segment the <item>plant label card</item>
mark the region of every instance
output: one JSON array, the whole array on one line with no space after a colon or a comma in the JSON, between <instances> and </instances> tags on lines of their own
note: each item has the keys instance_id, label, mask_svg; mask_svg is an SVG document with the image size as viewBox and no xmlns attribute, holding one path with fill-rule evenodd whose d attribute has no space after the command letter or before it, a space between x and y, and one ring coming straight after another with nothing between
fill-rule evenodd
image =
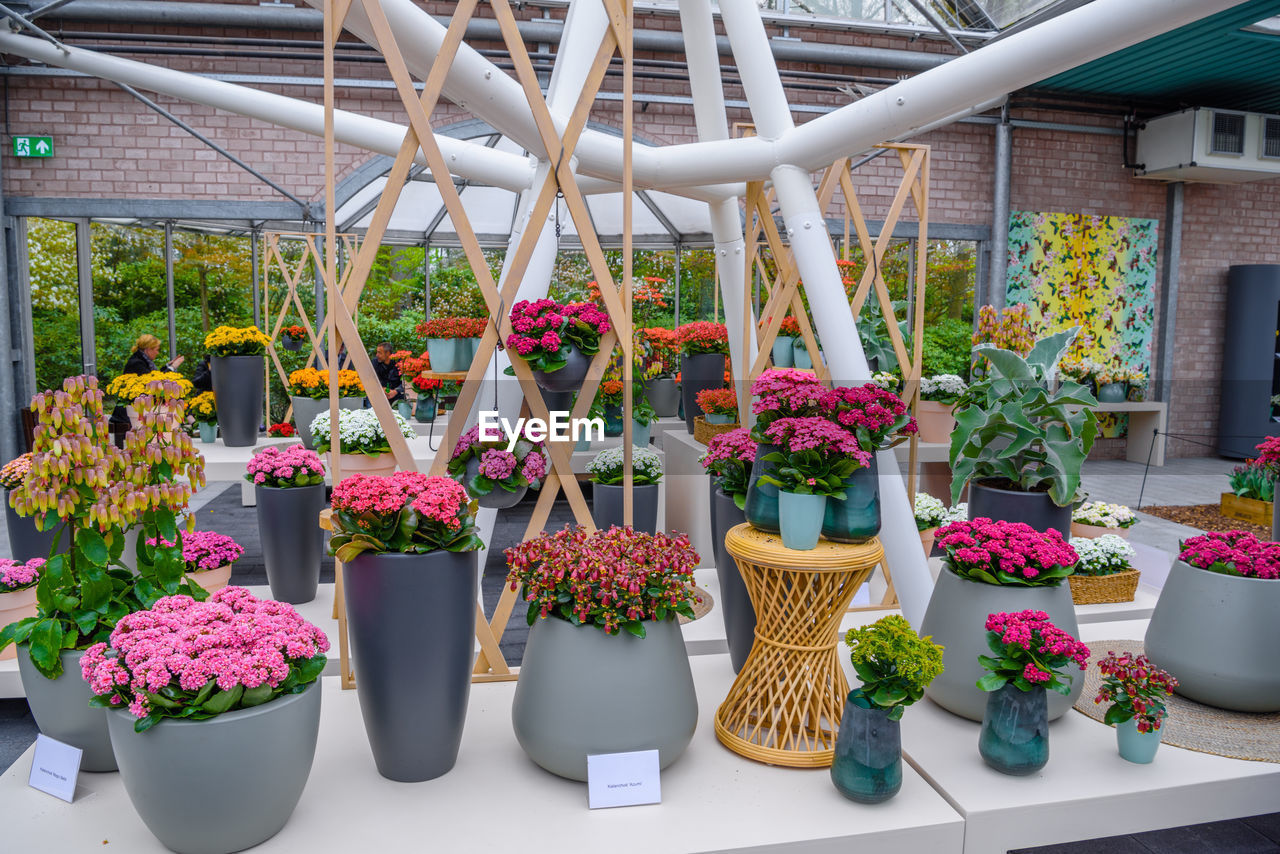
<instances>
[{"instance_id":1,"label":"plant label card","mask_svg":"<svg viewBox=\"0 0 1280 854\"><path fill-rule=\"evenodd\" d=\"M653 804L661 803L659 756L657 749L623 753L588 755L588 784L589 808L594 809Z\"/></svg>"},{"instance_id":2,"label":"plant label card","mask_svg":"<svg viewBox=\"0 0 1280 854\"><path fill-rule=\"evenodd\" d=\"M69 803L73 801L82 755L81 749L51 738L43 734L38 734L35 746L29 781L29 786L61 799Z\"/></svg>"}]
</instances>

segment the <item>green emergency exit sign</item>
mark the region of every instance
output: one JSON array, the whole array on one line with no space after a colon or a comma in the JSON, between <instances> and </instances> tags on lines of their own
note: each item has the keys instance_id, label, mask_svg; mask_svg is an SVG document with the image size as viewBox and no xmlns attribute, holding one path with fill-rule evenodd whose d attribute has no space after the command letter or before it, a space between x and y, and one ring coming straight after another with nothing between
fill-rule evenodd
<instances>
[{"instance_id":1,"label":"green emergency exit sign","mask_svg":"<svg viewBox=\"0 0 1280 854\"><path fill-rule=\"evenodd\" d=\"M16 135L12 137L13 155L19 157L52 157L54 153L53 136Z\"/></svg>"}]
</instances>

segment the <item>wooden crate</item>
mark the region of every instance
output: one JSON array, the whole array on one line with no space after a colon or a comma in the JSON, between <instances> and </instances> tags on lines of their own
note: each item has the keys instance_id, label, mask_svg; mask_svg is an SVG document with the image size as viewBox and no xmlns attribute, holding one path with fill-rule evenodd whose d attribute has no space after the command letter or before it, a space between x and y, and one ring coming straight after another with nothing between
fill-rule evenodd
<instances>
[{"instance_id":1,"label":"wooden crate","mask_svg":"<svg viewBox=\"0 0 1280 854\"><path fill-rule=\"evenodd\" d=\"M1224 516L1258 525L1268 527L1272 524L1273 502L1237 496L1232 493L1225 492L1221 494L1220 511Z\"/></svg>"}]
</instances>

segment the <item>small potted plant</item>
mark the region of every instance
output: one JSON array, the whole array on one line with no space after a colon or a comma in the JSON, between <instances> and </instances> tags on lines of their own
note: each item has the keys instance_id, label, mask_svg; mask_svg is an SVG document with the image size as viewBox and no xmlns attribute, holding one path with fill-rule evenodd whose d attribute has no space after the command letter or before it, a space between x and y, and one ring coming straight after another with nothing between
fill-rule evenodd
<instances>
[{"instance_id":1,"label":"small potted plant","mask_svg":"<svg viewBox=\"0 0 1280 854\"><path fill-rule=\"evenodd\" d=\"M1101 502L1086 502L1073 509L1072 515L1071 536L1075 538L1089 538L1112 535L1127 539L1129 528L1138 523L1138 517L1130 508L1124 505Z\"/></svg>"},{"instance_id":2,"label":"small potted plant","mask_svg":"<svg viewBox=\"0 0 1280 854\"><path fill-rule=\"evenodd\" d=\"M723 324L704 321L698 321L679 326L676 331L681 350L681 390L688 433L694 433L694 417L703 413L697 402L697 394L705 389L721 387L728 353L728 330Z\"/></svg>"},{"instance_id":3,"label":"small potted plant","mask_svg":"<svg viewBox=\"0 0 1280 854\"><path fill-rule=\"evenodd\" d=\"M535 380L540 387L552 391L570 391L580 387L589 367L591 357L599 351L601 337L613 328L608 315L602 308L590 303L560 304L548 298L534 301L520 301L511 309L510 320L513 331L506 343L509 354L525 360L533 371Z\"/></svg>"},{"instance_id":4,"label":"small potted plant","mask_svg":"<svg viewBox=\"0 0 1280 854\"><path fill-rule=\"evenodd\" d=\"M282 422L269 425L267 432L269 437L276 438L291 438L297 435L297 431L293 424L288 422Z\"/></svg>"},{"instance_id":5,"label":"small potted plant","mask_svg":"<svg viewBox=\"0 0 1280 854\"><path fill-rule=\"evenodd\" d=\"M321 412L329 412L330 371L306 367L289 373L289 388L294 420L304 445L310 450L314 450L314 440L308 427ZM364 389L356 371L348 369L339 371L338 377L339 408L354 410L363 408Z\"/></svg>"},{"instance_id":6,"label":"small potted plant","mask_svg":"<svg viewBox=\"0 0 1280 854\"><path fill-rule=\"evenodd\" d=\"M941 374L930 377L922 377L920 381L920 401L917 409L916 416L920 431L920 441L928 443L947 443L951 441L951 436L955 426L954 407L968 388L963 378L954 374Z\"/></svg>"},{"instance_id":7,"label":"small potted plant","mask_svg":"<svg viewBox=\"0 0 1280 854\"><path fill-rule=\"evenodd\" d=\"M459 325L456 318L436 317L418 324L416 328L416 333L427 341L427 353L431 370L440 373L449 373L466 369L470 360L460 360L459 356L470 352L469 344L458 345L457 341L464 331Z\"/></svg>"},{"instance_id":8,"label":"small potted plant","mask_svg":"<svg viewBox=\"0 0 1280 854\"><path fill-rule=\"evenodd\" d=\"M771 352L773 367L778 368L790 368L794 366L794 338L800 335L800 328L798 322L794 316L788 314L781 322Z\"/></svg>"},{"instance_id":9,"label":"small potted plant","mask_svg":"<svg viewBox=\"0 0 1280 854\"><path fill-rule=\"evenodd\" d=\"M380 775L396 781L416 783L446 774L456 762L465 720L474 654L478 573L477 550L484 546L475 532L475 507L462 486L451 478L402 471L389 476L352 475L333 487L333 527L329 550L344 564L344 580L359 698L366 731ZM424 602L430 606L430 619L424 619Z\"/></svg>"},{"instance_id":10,"label":"small potted plant","mask_svg":"<svg viewBox=\"0 0 1280 854\"><path fill-rule=\"evenodd\" d=\"M725 425L736 424L738 417L738 409L737 398L732 388L708 388L697 393L696 401L703 413L702 417L708 425Z\"/></svg>"},{"instance_id":11,"label":"small potted plant","mask_svg":"<svg viewBox=\"0 0 1280 854\"><path fill-rule=\"evenodd\" d=\"M340 452L343 457L341 467L347 473L390 474L397 467L390 444L374 409L347 410L339 410L339 430ZM310 430L315 450L320 453L329 453L332 460L330 412L326 410L317 415L311 423ZM417 435L412 425L397 412L391 414L403 436L412 439Z\"/></svg>"},{"instance_id":12,"label":"small potted plant","mask_svg":"<svg viewBox=\"0 0 1280 854\"><path fill-rule=\"evenodd\" d=\"M187 411L196 423L201 442L207 444L215 442L217 437L217 415L215 395L210 391L205 391L195 396L188 404Z\"/></svg>"},{"instance_id":13,"label":"small potted plant","mask_svg":"<svg viewBox=\"0 0 1280 854\"><path fill-rule=\"evenodd\" d=\"M879 371L873 374L871 382L879 387L895 394L899 394L902 388L902 379L896 372ZM921 414L917 413L917 421L919 424Z\"/></svg>"},{"instance_id":14,"label":"small potted plant","mask_svg":"<svg viewBox=\"0 0 1280 854\"><path fill-rule=\"evenodd\" d=\"M602 418L605 426L605 437L611 437L621 436L624 430L623 417L623 383L620 379L608 378L601 381L595 400L589 411L589 416Z\"/></svg>"},{"instance_id":15,"label":"small potted plant","mask_svg":"<svg viewBox=\"0 0 1280 854\"><path fill-rule=\"evenodd\" d=\"M651 327L638 330L636 351L638 355L645 398L658 417L676 417L679 407L679 391L676 381L676 369L679 352L679 345L675 331L660 327Z\"/></svg>"},{"instance_id":16,"label":"small potted plant","mask_svg":"<svg viewBox=\"0 0 1280 854\"><path fill-rule=\"evenodd\" d=\"M696 599L692 574L700 559L686 535L652 534L618 526L593 532L567 528L554 533L545 533L506 550L511 588L523 590L530 632L512 705L512 722L518 742L534 762L550 772L569 779L586 781L588 755L657 749L662 769L677 761L691 740L697 724L698 706L687 655L677 617L692 617Z\"/></svg>"},{"instance_id":17,"label":"small potted plant","mask_svg":"<svg viewBox=\"0 0 1280 854\"><path fill-rule=\"evenodd\" d=\"M37 595L36 587L42 570L46 562L45 558L34 558L24 561L17 561L10 559L0 559L0 629L21 620L37 617ZM13 659L16 654L16 647L10 646L0 652L0 660Z\"/></svg>"},{"instance_id":18,"label":"small potted plant","mask_svg":"<svg viewBox=\"0 0 1280 854\"><path fill-rule=\"evenodd\" d=\"M785 548L809 551L816 547L823 524L827 500L844 500L847 479L856 469L870 465L871 455L860 448L856 436L849 430L823 417L777 419L766 430L766 438L780 449L768 455L763 460L776 466L776 471L762 477L762 481L778 487L780 532Z\"/></svg>"},{"instance_id":19,"label":"small potted plant","mask_svg":"<svg viewBox=\"0 0 1280 854\"><path fill-rule=\"evenodd\" d=\"M57 540L58 551L65 551L69 545L70 535L59 535L64 528L56 522L46 530L41 530L36 523L36 517L19 515L15 510L12 503L14 493L21 488L31 470L33 454L28 452L13 459L0 468L0 485L5 490L4 497L7 535L10 545L10 553L16 560L25 562L35 558L49 558Z\"/></svg>"},{"instance_id":20,"label":"small potted plant","mask_svg":"<svg viewBox=\"0 0 1280 854\"><path fill-rule=\"evenodd\" d=\"M1145 399L1148 383L1148 374L1140 369L1128 369L1122 373L1127 386L1127 400L1138 402Z\"/></svg>"},{"instance_id":21,"label":"small potted plant","mask_svg":"<svg viewBox=\"0 0 1280 854\"><path fill-rule=\"evenodd\" d=\"M271 339L255 326L241 327L219 326L205 336L204 347L211 355L210 363L220 432L226 447L246 447L255 444L264 409L265 355Z\"/></svg>"},{"instance_id":22,"label":"small potted plant","mask_svg":"<svg viewBox=\"0 0 1280 854\"><path fill-rule=\"evenodd\" d=\"M997 521L982 517L951 522L938 529L936 543L944 552L943 565L919 629L944 646L944 673L926 690L929 697L949 712L981 722L987 699L973 687L981 672L976 659L988 646L980 628L987 615L1000 611L1014 612L1028 610L1047 612L1057 625L1069 632L1079 631L1069 585L1063 582L1073 571L1079 557L1057 530L1038 531L1024 523ZM1080 681L1073 686L1073 696L1049 698L1050 721L1066 713L1084 685Z\"/></svg>"},{"instance_id":23,"label":"small potted plant","mask_svg":"<svg viewBox=\"0 0 1280 854\"><path fill-rule=\"evenodd\" d=\"M757 418L750 435L758 442L756 460L753 466L744 510L748 521L757 529L779 534L778 487L761 479L766 475L775 473L776 466L765 461L766 456L782 450L768 439L764 432L772 422L781 418L817 416L821 414L820 400L827 390L813 374L793 369L768 369L754 380L750 390L752 397L752 412Z\"/></svg>"},{"instance_id":24,"label":"small potted plant","mask_svg":"<svg viewBox=\"0 0 1280 854\"><path fill-rule=\"evenodd\" d=\"M282 328L281 334L282 343L285 350L297 352L301 350L304 341L309 337L306 328L300 325L295 324Z\"/></svg>"},{"instance_id":25,"label":"small potted plant","mask_svg":"<svg viewBox=\"0 0 1280 854\"><path fill-rule=\"evenodd\" d=\"M624 452L621 447L604 449L587 464L587 471L593 484L593 499L592 514L595 525L600 529L623 525ZM636 531L657 532L657 523L659 483L663 475L661 457L651 449L632 446L633 497L633 526Z\"/></svg>"},{"instance_id":26,"label":"small potted plant","mask_svg":"<svg viewBox=\"0 0 1280 854\"><path fill-rule=\"evenodd\" d=\"M244 550L232 537L212 531L192 531L183 533L181 540L182 557L188 581L199 586L207 593L211 594L229 585L234 562L243 556ZM175 544L163 537L147 539L147 544L154 547L158 544L171 547Z\"/></svg>"},{"instance_id":27,"label":"small potted plant","mask_svg":"<svg viewBox=\"0 0 1280 854\"><path fill-rule=\"evenodd\" d=\"M1200 703L1245 712L1280 712L1280 668L1275 667L1275 650L1280 647L1280 574L1280 542L1263 542L1250 532L1236 531L1208 533L1186 539L1163 587L1148 626L1143 651L1156 665L1178 675L1178 693Z\"/></svg>"},{"instance_id":28,"label":"small potted plant","mask_svg":"<svg viewBox=\"0 0 1280 854\"><path fill-rule=\"evenodd\" d=\"M1107 657L1098 662L1102 683L1094 704L1109 703L1103 722L1115 726L1119 753L1127 761L1139 764L1148 764L1152 762L1160 744L1167 712L1164 701L1173 694L1179 682L1167 672L1155 666L1143 655L1109 652Z\"/></svg>"},{"instance_id":29,"label":"small potted plant","mask_svg":"<svg viewBox=\"0 0 1280 854\"><path fill-rule=\"evenodd\" d=\"M720 609L723 615L732 666L736 674L745 663L753 642L756 623L755 612L735 560L729 555L725 546L725 535L732 527L746 522L744 507L757 444L745 427L714 435L699 460L711 479L710 518L716 570L720 588Z\"/></svg>"},{"instance_id":30,"label":"small potted plant","mask_svg":"<svg viewBox=\"0 0 1280 854\"><path fill-rule=\"evenodd\" d=\"M914 517L925 554L927 558L933 549L937 530L947 520L947 509L940 499L923 492L915 494L914 503Z\"/></svg>"},{"instance_id":31,"label":"small potted plant","mask_svg":"<svg viewBox=\"0 0 1280 854\"><path fill-rule=\"evenodd\" d=\"M1141 573L1131 566L1136 551L1121 537L1109 534L1094 538L1073 537L1069 543L1079 558L1073 573L1068 578L1073 600L1077 605L1125 602L1133 601Z\"/></svg>"},{"instance_id":32,"label":"small potted plant","mask_svg":"<svg viewBox=\"0 0 1280 854\"><path fill-rule=\"evenodd\" d=\"M441 379L419 375L413 378L410 383L417 395L414 410L414 417L420 423L430 423L435 420L437 412L437 397L442 386Z\"/></svg>"},{"instance_id":33,"label":"small potted plant","mask_svg":"<svg viewBox=\"0 0 1280 854\"><path fill-rule=\"evenodd\" d=\"M833 783L844 796L860 803L879 803L896 795L902 784L900 721L906 708L922 699L925 687L942 671L942 648L926 637L920 637L903 616L889 615L868 626L848 630L845 636L854 670L862 685L850 691L844 705L830 772Z\"/></svg>"},{"instance_id":34,"label":"small potted plant","mask_svg":"<svg viewBox=\"0 0 1280 854\"><path fill-rule=\"evenodd\" d=\"M244 587L225 587L201 603L188 596L161 597L149 610L123 617L107 640L88 648L80 662L80 673L94 695L92 703L104 711L125 789L144 824L167 847L175 851L233 852L252 847L276 834L287 823L305 787L313 761L320 720L321 688L315 684L326 666L327 637L286 604L255 599Z\"/></svg>"},{"instance_id":35,"label":"small potted plant","mask_svg":"<svg viewBox=\"0 0 1280 854\"><path fill-rule=\"evenodd\" d=\"M325 506L324 468L317 453L306 449L302 445L268 446L255 454L246 467L245 479L254 485L257 518L265 568L273 599L296 604L312 601L316 596L320 575L324 533L319 527L319 516Z\"/></svg>"},{"instance_id":36,"label":"small potted plant","mask_svg":"<svg viewBox=\"0 0 1280 854\"><path fill-rule=\"evenodd\" d=\"M1256 464L1271 476L1273 500L1272 505L1272 541L1280 541L1280 501L1275 498L1276 487L1280 482L1280 436L1273 436L1266 439L1254 448L1257 453Z\"/></svg>"},{"instance_id":37,"label":"small potted plant","mask_svg":"<svg viewBox=\"0 0 1280 854\"><path fill-rule=\"evenodd\" d=\"M506 439L483 441L479 438L479 426L475 425L463 434L455 445L447 467L450 476L463 485L470 496L478 501L480 507L506 509L518 503L530 488L539 489L548 472L548 462L544 445L521 439L517 440L513 449L508 452Z\"/></svg>"},{"instance_id":38,"label":"small potted plant","mask_svg":"<svg viewBox=\"0 0 1280 854\"><path fill-rule=\"evenodd\" d=\"M1128 392L1127 371L1120 367L1104 365L1094 376L1097 398L1100 403L1120 403L1126 401Z\"/></svg>"},{"instance_id":39,"label":"small potted plant","mask_svg":"<svg viewBox=\"0 0 1280 854\"><path fill-rule=\"evenodd\" d=\"M1035 773L1047 764L1049 752L1046 689L1067 697L1072 691L1073 676L1063 670L1074 664L1082 671L1087 669L1090 653L1088 647L1069 633L1056 626L1044 611L1025 610L1017 613L990 613L985 622L987 644L992 655L979 655L978 659L985 674L975 683L988 697L979 740L979 751L986 764L1004 774L1023 776Z\"/></svg>"}]
</instances>

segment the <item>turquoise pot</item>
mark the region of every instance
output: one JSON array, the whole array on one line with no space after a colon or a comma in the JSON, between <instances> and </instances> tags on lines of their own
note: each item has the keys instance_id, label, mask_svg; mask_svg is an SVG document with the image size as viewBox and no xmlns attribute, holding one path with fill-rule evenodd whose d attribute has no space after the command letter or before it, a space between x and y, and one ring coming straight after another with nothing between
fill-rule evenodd
<instances>
[{"instance_id":1,"label":"turquoise pot","mask_svg":"<svg viewBox=\"0 0 1280 854\"><path fill-rule=\"evenodd\" d=\"M632 425L633 428L632 441L633 446L646 447L649 445L651 434L651 424L641 424L640 422L633 420Z\"/></svg>"},{"instance_id":2,"label":"turquoise pot","mask_svg":"<svg viewBox=\"0 0 1280 854\"><path fill-rule=\"evenodd\" d=\"M606 406L604 413L605 437L612 437L621 436L624 430L622 406Z\"/></svg>"},{"instance_id":3,"label":"turquoise pot","mask_svg":"<svg viewBox=\"0 0 1280 854\"><path fill-rule=\"evenodd\" d=\"M772 349L772 360L775 368L788 368L793 366L794 345L791 338L780 337L775 340Z\"/></svg>"},{"instance_id":4,"label":"turquoise pot","mask_svg":"<svg viewBox=\"0 0 1280 854\"><path fill-rule=\"evenodd\" d=\"M1008 683L989 695L979 737L979 752L986 764L999 772L1014 776L1025 776L1035 773L1047 764L1049 753L1047 703L1046 691L1042 685L1025 692Z\"/></svg>"},{"instance_id":5,"label":"turquoise pot","mask_svg":"<svg viewBox=\"0 0 1280 854\"><path fill-rule=\"evenodd\" d=\"M879 533L881 525L877 462L873 454L870 466L859 469L847 478L843 500L833 498L827 501L821 530L822 536L829 540L847 543L862 543Z\"/></svg>"},{"instance_id":6,"label":"turquoise pot","mask_svg":"<svg viewBox=\"0 0 1280 854\"><path fill-rule=\"evenodd\" d=\"M199 435L202 443L215 443L217 436L217 422L213 423L199 422Z\"/></svg>"},{"instance_id":7,"label":"turquoise pot","mask_svg":"<svg viewBox=\"0 0 1280 854\"><path fill-rule=\"evenodd\" d=\"M430 423L435 420L437 409L437 404L434 396L430 396L420 395L417 399L414 410L414 416L419 423Z\"/></svg>"},{"instance_id":8,"label":"turquoise pot","mask_svg":"<svg viewBox=\"0 0 1280 854\"><path fill-rule=\"evenodd\" d=\"M412 413L412 406L408 400L403 399L395 402L394 407L396 412L406 419L410 417Z\"/></svg>"},{"instance_id":9,"label":"turquoise pot","mask_svg":"<svg viewBox=\"0 0 1280 854\"><path fill-rule=\"evenodd\" d=\"M833 784L846 797L859 803L880 803L900 792L902 781L900 722L889 719L887 710L864 708L847 698L844 706L830 771Z\"/></svg>"},{"instance_id":10,"label":"turquoise pot","mask_svg":"<svg viewBox=\"0 0 1280 854\"><path fill-rule=\"evenodd\" d=\"M779 517L779 487L760 481L761 476L776 473L776 464L762 461L765 456L779 450L778 446L767 444L758 444L755 460L751 469L744 509L746 520L755 528L775 534L780 532Z\"/></svg>"},{"instance_id":11,"label":"turquoise pot","mask_svg":"<svg viewBox=\"0 0 1280 854\"><path fill-rule=\"evenodd\" d=\"M1113 403L1124 402L1127 398L1128 387L1126 383L1121 383L1117 382L1100 385L1098 388L1098 400L1102 403Z\"/></svg>"},{"instance_id":12,"label":"turquoise pot","mask_svg":"<svg viewBox=\"0 0 1280 854\"><path fill-rule=\"evenodd\" d=\"M428 339L427 346L431 372L452 372L458 370L458 348L456 344L456 339Z\"/></svg>"},{"instance_id":13,"label":"turquoise pot","mask_svg":"<svg viewBox=\"0 0 1280 854\"><path fill-rule=\"evenodd\" d=\"M459 338L454 340L455 350L455 370L469 370L479 343L479 338Z\"/></svg>"},{"instance_id":14,"label":"turquoise pot","mask_svg":"<svg viewBox=\"0 0 1280 854\"><path fill-rule=\"evenodd\" d=\"M779 495L779 517L782 541L785 547L794 550L813 550L818 543L827 497L823 495L807 495L781 491Z\"/></svg>"},{"instance_id":15,"label":"turquoise pot","mask_svg":"<svg viewBox=\"0 0 1280 854\"><path fill-rule=\"evenodd\" d=\"M1127 761L1138 764L1148 764L1153 761L1162 739L1163 727L1154 731L1145 733L1138 731L1136 718L1116 724L1117 742L1120 756Z\"/></svg>"},{"instance_id":16,"label":"turquoise pot","mask_svg":"<svg viewBox=\"0 0 1280 854\"><path fill-rule=\"evenodd\" d=\"M792 339L793 347L793 363L795 368L804 369L810 369L814 366L812 360L808 353L803 338L797 337Z\"/></svg>"},{"instance_id":17,"label":"turquoise pot","mask_svg":"<svg viewBox=\"0 0 1280 854\"><path fill-rule=\"evenodd\" d=\"M706 424L715 424L720 425L733 423L736 416L708 413L704 413L703 417Z\"/></svg>"}]
</instances>

